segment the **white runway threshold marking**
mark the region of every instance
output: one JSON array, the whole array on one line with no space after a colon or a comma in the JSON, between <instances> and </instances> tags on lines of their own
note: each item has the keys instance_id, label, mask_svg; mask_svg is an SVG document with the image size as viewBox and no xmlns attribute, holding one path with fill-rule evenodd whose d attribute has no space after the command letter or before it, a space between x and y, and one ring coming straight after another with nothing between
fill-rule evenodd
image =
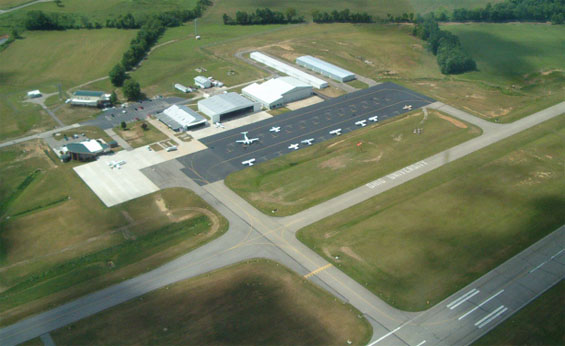
<instances>
[{"instance_id":1,"label":"white runway threshold marking","mask_svg":"<svg viewBox=\"0 0 565 346\"><path fill-rule=\"evenodd\" d=\"M487 303L494 298L504 292L504 289L503 289L498 292L481 303L457 319L460 320L461 320L473 312L478 309L482 306Z\"/></svg>"},{"instance_id":2,"label":"white runway threshold marking","mask_svg":"<svg viewBox=\"0 0 565 346\"><path fill-rule=\"evenodd\" d=\"M501 305L495 310L474 324L479 328L481 328L485 326L508 310L509 309L503 306L505 305Z\"/></svg>"},{"instance_id":3,"label":"white runway threshold marking","mask_svg":"<svg viewBox=\"0 0 565 346\"><path fill-rule=\"evenodd\" d=\"M407 324L409 322L405 322L405 323L401 325L395 329L384 335L378 339L368 345L368 346L372 346L378 343L386 338L391 335L395 333Z\"/></svg>"},{"instance_id":4,"label":"white runway threshold marking","mask_svg":"<svg viewBox=\"0 0 565 346\"><path fill-rule=\"evenodd\" d=\"M467 300L479 293L480 291L476 289L472 289L472 290L468 292L462 296L452 302L447 305L448 308L452 310L457 307L463 303Z\"/></svg>"}]
</instances>

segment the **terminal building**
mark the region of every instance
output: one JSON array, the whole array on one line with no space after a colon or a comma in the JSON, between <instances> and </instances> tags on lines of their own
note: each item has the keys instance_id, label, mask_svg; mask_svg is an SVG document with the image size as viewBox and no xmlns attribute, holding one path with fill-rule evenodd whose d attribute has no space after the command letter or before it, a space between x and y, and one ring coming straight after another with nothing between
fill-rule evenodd
<instances>
[{"instance_id":1,"label":"terminal building","mask_svg":"<svg viewBox=\"0 0 565 346\"><path fill-rule=\"evenodd\" d=\"M195 111L186 106L182 105L174 105L155 115L158 119L170 128L175 131L184 131L189 129L206 123L208 121Z\"/></svg>"},{"instance_id":2,"label":"terminal building","mask_svg":"<svg viewBox=\"0 0 565 346\"><path fill-rule=\"evenodd\" d=\"M270 57L262 53L258 52L253 52L250 54L250 58L261 63L266 65L278 71L288 75L297 79L312 86L317 89L322 89L328 87L328 83L321 79L304 72L292 66Z\"/></svg>"},{"instance_id":3,"label":"terminal building","mask_svg":"<svg viewBox=\"0 0 565 346\"><path fill-rule=\"evenodd\" d=\"M110 105L110 97L112 96L101 91L93 91L79 90L74 92L70 101L71 105L81 106L96 107L102 107Z\"/></svg>"},{"instance_id":4,"label":"terminal building","mask_svg":"<svg viewBox=\"0 0 565 346\"><path fill-rule=\"evenodd\" d=\"M354 73L346 70L330 63L314 57L308 55L306 56L302 56L296 59L297 64L328 77L341 82L345 82L353 80L356 78Z\"/></svg>"},{"instance_id":5,"label":"terminal building","mask_svg":"<svg viewBox=\"0 0 565 346\"><path fill-rule=\"evenodd\" d=\"M260 103L266 108L269 109L279 108L288 103L306 98L313 94L312 86L292 77L280 77L272 79L261 84L254 83L242 89L242 94L247 97Z\"/></svg>"},{"instance_id":6,"label":"terminal building","mask_svg":"<svg viewBox=\"0 0 565 346\"><path fill-rule=\"evenodd\" d=\"M226 119L247 113L258 111L261 107L260 103L254 102L234 92L216 95L204 100L198 101L198 110L210 117L213 123L220 122Z\"/></svg>"}]
</instances>

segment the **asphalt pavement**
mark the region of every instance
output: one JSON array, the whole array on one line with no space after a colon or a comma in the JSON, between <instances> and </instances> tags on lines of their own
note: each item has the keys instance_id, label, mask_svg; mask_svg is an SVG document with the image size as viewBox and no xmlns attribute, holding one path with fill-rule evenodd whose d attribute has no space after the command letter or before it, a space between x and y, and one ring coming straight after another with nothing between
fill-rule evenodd
<instances>
[{"instance_id":1,"label":"asphalt pavement","mask_svg":"<svg viewBox=\"0 0 565 346\"><path fill-rule=\"evenodd\" d=\"M370 88L358 91L300 109L282 114L259 122L204 138L200 140L208 149L178 159L185 167L184 171L190 178L203 185L224 179L228 174L246 167L242 162L254 158L256 164L290 153L289 145L298 143L299 149L308 146L302 140L313 139L312 145L335 137L329 132L338 129L344 134L362 127L354 123L364 119L368 126L371 122L369 118L377 116L379 122L410 111L404 107L411 104L412 110L428 105L435 100L393 83L384 83ZM244 138L241 132L247 132L248 138L258 138L259 140L249 145L235 142ZM271 127L280 127L280 132L270 132Z\"/></svg>"}]
</instances>

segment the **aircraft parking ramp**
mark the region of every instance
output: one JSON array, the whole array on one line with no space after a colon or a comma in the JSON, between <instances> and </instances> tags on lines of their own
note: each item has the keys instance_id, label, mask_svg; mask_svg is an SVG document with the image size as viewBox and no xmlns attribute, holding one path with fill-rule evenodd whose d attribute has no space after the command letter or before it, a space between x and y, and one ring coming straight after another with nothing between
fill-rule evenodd
<instances>
[{"instance_id":1,"label":"aircraft parking ramp","mask_svg":"<svg viewBox=\"0 0 565 346\"><path fill-rule=\"evenodd\" d=\"M232 172L245 168L242 162L254 158L258 164L290 152L289 145L299 143L301 149L307 145L300 142L314 137L313 145L336 136L328 132L340 128L342 134L361 128L355 122L377 116L380 121L408 112L405 105L411 105L413 110L427 105L435 101L430 98L393 83L388 82L348 94L268 119L201 139L201 142L209 148L177 159L184 167L183 172L202 186L223 179ZM243 131L248 131L249 138L259 138L259 141L246 145L235 142L243 138ZM280 132L268 131L273 127L280 127Z\"/></svg>"}]
</instances>

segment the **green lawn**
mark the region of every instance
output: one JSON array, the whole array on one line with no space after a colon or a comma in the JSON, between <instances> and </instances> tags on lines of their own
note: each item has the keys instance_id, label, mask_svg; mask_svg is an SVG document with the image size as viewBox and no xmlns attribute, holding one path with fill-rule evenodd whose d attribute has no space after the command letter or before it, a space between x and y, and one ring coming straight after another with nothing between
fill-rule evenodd
<instances>
[{"instance_id":1,"label":"green lawn","mask_svg":"<svg viewBox=\"0 0 565 346\"><path fill-rule=\"evenodd\" d=\"M562 280L557 284L534 301L473 344L478 346L483 345L561 345L565 344L565 315L563 312L563 307L565 303L565 281Z\"/></svg>"},{"instance_id":2,"label":"green lawn","mask_svg":"<svg viewBox=\"0 0 565 346\"><path fill-rule=\"evenodd\" d=\"M65 134L69 139L75 134L81 135L84 132L85 136L91 139L96 139L101 138L107 142L112 141L112 138L103 130L97 127L93 126L84 126L76 128L70 130L58 132L53 135L54 139L60 140L64 139Z\"/></svg>"},{"instance_id":3,"label":"green lawn","mask_svg":"<svg viewBox=\"0 0 565 346\"><path fill-rule=\"evenodd\" d=\"M24 102L24 98L25 92L4 93L4 95L0 94L0 122L2 122L2 126L0 126L0 142L9 138L18 137L31 132L39 132L54 128L57 124L53 120L39 105Z\"/></svg>"},{"instance_id":4,"label":"green lawn","mask_svg":"<svg viewBox=\"0 0 565 346\"><path fill-rule=\"evenodd\" d=\"M272 209L277 209L277 216L293 214L339 195L375 179L383 176L478 135L480 130L460 122L457 124L466 128L458 127L446 120L439 117L440 113L436 111L430 111L425 121L422 110L381 124L370 125L365 128L266 162L231 174L224 180L228 186L264 213L271 214ZM412 133L415 128L425 129L420 135ZM355 144L363 142L361 149Z\"/></svg>"},{"instance_id":5,"label":"green lawn","mask_svg":"<svg viewBox=\"0 0 565 346\"><path fill-rule=\"evenodd\" d=\"M101 344L114 345L118 344L217 345L227 344L242 345L260 344L277 345L336 345L347 344L362 345L368 342L372 333L371 325L351 306L337 301L333 296L282 266L273 262L262 260L255 260L242 264L238 264L195 278L179 282L55 331L51 333L57 345Z\"/></svg>"},{"instance_id":6,"label":"green lawn","mask_svg":"<svg viewBox=\"0 0 565 346\"><path fill-rule=\"evenodd\" d=\"M137 122L128 123L126 129L124 130L120 127L114 128L114 131L125 140L133 147L135 148L147 145L164 140L169 138L159 130L149 123L145 121L135 121ZM147 126L147 130L143 130L141 126L144 122Z\"/></svg>"},{"instance_id":7,"label":"green lawn","mask_svg":"<svg viewBox=\"0 0 565 346\"><path fill-rule=\"evenodd\" d=\"M354 80L347 82L347 84L353 87L360 89L364 89L368 88L368 85L365 83L358 80Z\"/></svg>"},{"instance_id":8,"label":"green lawn","mask_svg":"<svg viewBox=\"0 0 565 346\"><path fill-rule=\"evenodd\" d=\"M164 190L123 204L113 208L106 208L81 180L71 168L78 163L63 164L46 156L49 148L34 141L0 150L0 174L2 178L0 188L1 208L0 239L0 309L3 324L26 315L39 311L55 304L81 295L153 268L222 234L227 228L227 221L191 192L183 189ZM22 184L29 176L31 180L22 188Z\"/></svg>"},{"instance_id":9,"label":"green lawn","mask_svg":"<svg viewBox=\"0 0 565 346\"><path fill-rule=\"evenodd\" d=\"M298 238L332 263L390 304L404 310L422 310L434 305L565 223L564 175L565 151L565 114L456 161L303 229L298 234Z\"/></svg>"}]
</instances>

